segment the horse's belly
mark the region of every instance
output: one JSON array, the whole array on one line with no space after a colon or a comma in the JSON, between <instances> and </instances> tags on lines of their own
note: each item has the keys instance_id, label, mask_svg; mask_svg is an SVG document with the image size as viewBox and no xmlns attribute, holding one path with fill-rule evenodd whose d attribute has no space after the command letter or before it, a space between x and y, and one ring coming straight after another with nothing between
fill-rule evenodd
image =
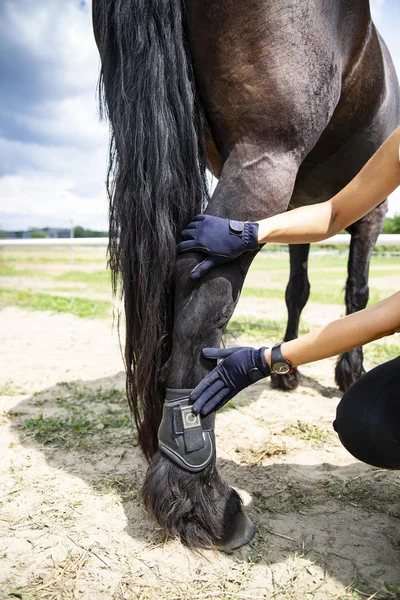
<instances>
[{"instance_id":1,"label":"horse's belly","mask_svg":"<svg viewBox=\"0 0 400 600\"><path fill-rule=\"evenodd\" d=\"M338 100L341 79L340 66L343 61L342 45L340 39L325 34L331 27L326 20L337 20L342 2L333 3L327 0L312 2L304 9L297 0L274 1L268 0L226 0L222 3L215 0L187 0L189 25L188 35L198 91L208 119L215 144L224 161L232 148L242 138L271 140L291 137L295 147L297 132L301 138L304 132L312 137L315 131L326 125ZM311 124L308 113L312 113Z\"/></svg>"},{"instance_id":2,"label":"horse's belly","mask_svg":"<svg viewBox=\"0 0 400 600\"><path fill-rule=\"evenodd\" d=\"M239 3L235 0L186 0L189 20L188 34L198 91L210 126L211 134L207 143L207 148L211 170L217 176L233 147L246 139L256 150L281 147L299 153L306 161L300 171L294 197L299 204L322 201L320 195L310 190L309 175L317 173L320 180L332 179L332 185L325 184L324 189L335 190L357 172L383 135L389 135L392 126L388 111L393 110L396 98L389 99L390 106L382 107L384 86L397 90L395 83L389 82L391 66L386 50L381 48L378 37L371 25L367 1L354 5L347 1L315 0L303 5L296 0L243 0ZM337 154L340 158L342 147L347 145L357 155L350 157L348 168L343 168L343 157L338 161L330 158ZM376 120L378 112L385 134L378 122L378 132L372 132L372 143L367 140L368 126ZM357 143L348 145L349 139L362 133ZM338 164L344 173L337 176ZM345 80L350 72L348 86Z\"/></svg>"}]
</instances>

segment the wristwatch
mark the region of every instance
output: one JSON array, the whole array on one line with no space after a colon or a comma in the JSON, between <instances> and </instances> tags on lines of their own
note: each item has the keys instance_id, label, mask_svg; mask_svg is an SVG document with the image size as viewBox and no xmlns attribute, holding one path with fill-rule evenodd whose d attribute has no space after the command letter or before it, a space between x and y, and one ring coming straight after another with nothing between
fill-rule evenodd
<instances>
[{"instance_id":1,"label":"wristwatch","mask_svg":"<svg viewBox=\"0 0 400 600\"><path fill-rule=\"evenodd\" d=\"M284 357L281 351L281 346L283 342L274 345L271 350L271 372L278 374L287 374L291 372L293 368L291 363Z\"/></svg>"}]
</instances>

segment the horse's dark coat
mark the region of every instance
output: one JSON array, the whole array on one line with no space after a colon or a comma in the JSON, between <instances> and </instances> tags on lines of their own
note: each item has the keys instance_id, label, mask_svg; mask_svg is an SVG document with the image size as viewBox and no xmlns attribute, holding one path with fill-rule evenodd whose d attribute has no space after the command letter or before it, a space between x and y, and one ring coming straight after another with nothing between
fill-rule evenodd
<instances>
[{"instance_id":1,"label":"horse's dark coat","mask_svg":"<svg viewBox=\"0 0 400 600\"><path fill-rule=\"evenodd\" d=\"M369 2L360 0L93 0L94 29L102 61L102 80L112 131L110 197L110 258L115 278L121 275L127 323L126 350L128 399L138 427L141 447L149 458L155 454L165 386L191 389L213 365L200 357L201 347L220 345L221 335L232 314L252 257L244 255L232 263L216 268L200 282L193 283L187 277L200 255L182 255L175 264L175 245L184 226L201 208L206 195L203 178L205 159L219 182L206 211L215 215L252 221L284 211L289 207L324 201L340 190L352 178L396 126L400 117L398 84L388 51L371 21ZM231 537L227 530L241 510L239 497L218 477L214 462L198 475L183 472L158 453L145 482L146 507L171 534L179 534L187 544L205 546ZM352 235L345 308L350 312L364 307L368 298L368 270L372 249L383 222L386 207L384 203L349 229ZM308 245L290 248L291 274L286 296L289 316L285 340L297 336L299 316L310 292L307 276ZM336 379L343 390L362 372L362 352L360 348L340 358ZM296 378L277 382L284 387L294 387Z\"/></svg>"}]
</instances>

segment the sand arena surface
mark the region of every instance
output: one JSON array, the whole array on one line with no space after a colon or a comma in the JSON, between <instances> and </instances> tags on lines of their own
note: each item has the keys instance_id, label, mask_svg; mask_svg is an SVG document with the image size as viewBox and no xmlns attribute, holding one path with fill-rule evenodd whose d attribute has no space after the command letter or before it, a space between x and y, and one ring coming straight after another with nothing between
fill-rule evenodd
<instances>
[{"instance_id":1,"label":"sand arena surface","mask_svg":"<svg viewBox=\"0 0 400 600\"><path fill-rule=\"evenodd\" d=\"M271 390L268 383L260 382L237 397L232 408L225 409L217 416L218 466L225 479L239 490L258 531L252 544L229 555L209 551L191 552L175 540L166 540L144 512L139 495L146 467L127 420L123 394L124 378L117 336L109 321L80 319L71 315L26 311L10 307L0 311L4 343L1 348L0 479L0 598L50 599L223 598L325 599L330 598L396 598L396 586L400 585L400 474L382 471L359 463L342 448L330 426L340 397L333 383L333 359L301 368L303 381L295 392L285 393ZM392 586L390 594L383 585Z\"/></svg>"}]
</instances>

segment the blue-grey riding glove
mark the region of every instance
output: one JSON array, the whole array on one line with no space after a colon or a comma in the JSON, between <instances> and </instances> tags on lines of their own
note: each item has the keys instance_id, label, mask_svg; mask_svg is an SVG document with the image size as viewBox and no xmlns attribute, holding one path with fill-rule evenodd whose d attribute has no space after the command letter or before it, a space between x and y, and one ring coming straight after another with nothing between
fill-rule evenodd
<instances>
[{"instance_id":1,"label":"blue-grey riding glove","mask_svg":"<svg viewBox=\"0 0 400 600\"><path fill-rule=\"evenodd\" d=\"M223 359L199 384L190 394L190 399L193 403L192 410L196 414L200 413L204 416L220 408L243 389L261 379L270 375L270 369L264 355L265 347L258 349L250 347L235 347L226 349L210 348L204 348L202 352L203 358L214 359Z\"/></svg>"},{"instance_id":2,"label":"blue-grey riding glove","mask_svg":"<svg viewBox=\"0 0 400 600\"><path fill-rule=\"evenodd\" d=\"M198 279L204 275L212 268L236 258L246 251L254 251L259 249L258 234L258 223L235 221L204 214L196 216L182 233L182 240L177 247L178 253L189 251L197 251L207 253L208 257L196 266L190 273L190 278L194 280Z\"/></svg>"}]
</instances>

